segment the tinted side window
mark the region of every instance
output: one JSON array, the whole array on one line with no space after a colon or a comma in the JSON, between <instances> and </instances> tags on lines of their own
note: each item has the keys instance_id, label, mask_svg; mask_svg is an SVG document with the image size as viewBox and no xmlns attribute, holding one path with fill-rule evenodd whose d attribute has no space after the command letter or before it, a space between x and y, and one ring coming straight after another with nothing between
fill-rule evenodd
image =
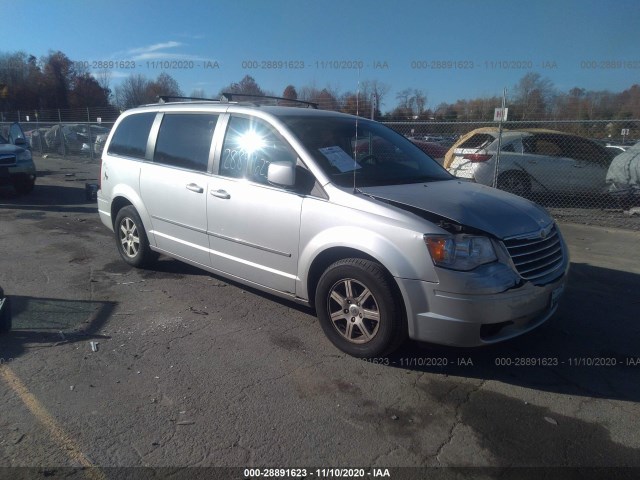
<instances>
[{"instance_id":1,"label":"tinted side window","mask_svg":"<svg viewBox=\"0 0 640 480\"><path fill-rule=\"evenodd\" d=\"M203 172L207 171L209 155L213 133L218 119L218 115L204 114L165 114L160 127L153 160L154 162Z\"/></svg>"},{"instance_id":2,"label":"tinted side window","mask_svg":"<svg viewBox=\"0 0 640 480\"><path fill-rule=\"evenodd\" d=\"M535 144L533 153L538 155L551 156L562 156L563 152L562 146L559 143L559 139L551 136L540 136L535 138Z\"/></svg>"},{"instance_id":3,"label":"tinted side window","mask_svg":"<svg viewBox=\"0 0 640 480\"><path fill-rule=\"evenodd\" d=\"M504 152L513 152L517 151L515 149L514 143L512 143L501 147L501 151Z\"/></svg>"},{"instance_id":4,"label":"tinted side window","mask_svg":"<svg viewBox=\"0 0 640 480\"><path fill-rule=\"evenodd\" d=\"M567 151L566 156L583 161L597 163L606 163L608 156L605 152L604 149L596 144L584 139L572 138L567 141L566 149Z\"/></svg>"},{"instance_id":5,"label":"tinted side window","mask_svg":"<svg viewBox=\"0 0 640 480\"><path fill-rule=\"evenodd\" d=\"M254 118L232 117L229 123L222 149L219 171L219 175L236 178L245 178L258 183L267 184L267 176L269 163L286 161L295 164L298 158L295 152L281 136L270 126L264 122Z\"/></svg>"},{"instance_id":6,"label":"tinted side window","mask_svg":"<svg viewBox=\"0 0 640 480\"><path fill-rule=\"evenodd\" d=\"M108 153L125 156L144 159L150 130L156 115L155 113L144 113L131 115L123 119L116 130L109 146Z\"/></svg>"},{"instance_id":7,"label":"tinted side window","mask_svg":"<svg viewBox=\"0 0 640 480\"><path fill-rule=\"evenodd\" d=\"M465 149L478 149L483 148L487 146L494 141L497 137L491 134L484 133L482 134L476 134L462 143L456 148Z\"/></svg>"}]
</instances>

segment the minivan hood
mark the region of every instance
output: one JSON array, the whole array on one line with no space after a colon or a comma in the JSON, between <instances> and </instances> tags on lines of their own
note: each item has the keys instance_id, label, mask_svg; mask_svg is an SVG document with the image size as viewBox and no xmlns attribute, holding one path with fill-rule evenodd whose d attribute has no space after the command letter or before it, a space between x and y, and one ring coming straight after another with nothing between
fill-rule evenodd
<instances>
[{"instance_id":1,"label":"minivan hood","mask_svg":"<svg viewBox=\"0 0 640 480\"><path fill-rule=\"evenodd\" d=\"M543 209L534 203L521 197L486 186L457 180L449 180L423 183L361 188L361 192L379 199L393 202L398 204L426 211L462 225L474 228L491 234L501 239L527 233L535 232L548 225L553 221Z\"/></svg>"}]
</instances>

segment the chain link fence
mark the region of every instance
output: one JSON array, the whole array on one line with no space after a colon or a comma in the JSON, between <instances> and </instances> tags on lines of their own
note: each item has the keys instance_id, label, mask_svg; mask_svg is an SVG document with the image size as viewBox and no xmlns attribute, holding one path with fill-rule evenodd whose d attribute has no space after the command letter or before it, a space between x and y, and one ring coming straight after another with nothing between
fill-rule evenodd
<instances>
[{"instance_id":1,"label":"chain link fence","mask_svg":"<svg viewBox=\"0 0 640 480\"><path fill-rule=\"evenodd\" d=\"M52 154L67 156L82 156L91 158L92 160L99 159L107 136L120 113L117 109L109 107L104 108L55 110L0 112L0 125L9 125L14 122L18 122L24 131L27 142L33 152L42 156Z\"/></svg>"},{"instance_id":2,"label":"chain link fence","mask_svg":"<svg viewBox=\"0 0 640 480\"><path fill-rule=\"evenodd\" d=\"M603 120L599 121L558 121L506 122L500 125L496 122L420 122L394 122L386 124L411 140L424 151L434 157L451 173L460 178L504 190L528 198L545 207L558 220L576 223L640 230L640 186L638 176L640 172L640 154L634 163L632 151L625 153L640 137L640 120Z\"/></svg>"},{"instance_id":3,"label":"chain link fence","mask_svg":"<svg viewBox=\"0 0 640 480\"><path fill-rule=\"evenodd\" d=\"M600 120L596 121L509 121L500 125L496 122L386 122L387 126L408 138L455 176L526 197L545 207L558 221L640 230L640 154L634 163L623 159L631 156L627 151L640 137L640 120ZM112 108L29 112L0 112L0 126L20 122L33 153L44 158L53 155L99 161L107 137L120 112Z\"/></svg>"}]
</instances>

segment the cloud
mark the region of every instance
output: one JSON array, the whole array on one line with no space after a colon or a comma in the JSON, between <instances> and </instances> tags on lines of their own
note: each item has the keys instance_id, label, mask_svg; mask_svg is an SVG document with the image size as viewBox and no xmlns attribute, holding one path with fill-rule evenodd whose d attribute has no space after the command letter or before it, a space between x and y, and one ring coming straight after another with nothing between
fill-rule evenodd
<instances>
[{"instance_id":1,"label":"cloud","mask_svg":"<svg viewBox=\"0 0 640 480\"><path fill-rule=\"evenodd\" d=\"M204 61L208 60L208 59L193 55L185 54L174 53L160 52L149 52L147 53L143 53L136 56L132 57L132 60L139 61L148 60L179 60Z\"/></svg>"},{"instance_id":2,"label":"cloud","mask_svg":"<svg viewBox=\"0 0 640 480\"><path fill-rule=\"evenodd\" d=\"M208 59L194 55L183 53L177 53L175 51L168 51L168 50L186 46L187 44L175 41L168 41L130 49L125 52L125 55L134 61L172 60L206 61Z\"/></svg>"},{"instance_id":3,"label":"cloud","mask_svg":"<svg viewBox=\"0 0 640 480\"><path fill-rule=\"evenodd\" d=\"M178 47L184 45L183 43L174 41L170 41L162 43L158 43L147 46L135 48L128 50L127 53L134 56L139 55L143 55L149 53L154 52L165 49Z\"/></svg>"}]
</instances>

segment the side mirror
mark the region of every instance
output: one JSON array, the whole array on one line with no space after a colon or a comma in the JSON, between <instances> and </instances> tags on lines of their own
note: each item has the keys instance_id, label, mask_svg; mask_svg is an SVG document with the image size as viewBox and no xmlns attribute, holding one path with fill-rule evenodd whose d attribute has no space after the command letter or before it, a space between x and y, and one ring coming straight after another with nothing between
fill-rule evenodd
<instances>
[{"instance_id":1,"label":"side mirror","mask_svg":"<svg viewBox=\"0 0 640 480\"><path fill-rule=\"evenodd\" d=\"M27 145L27 143L25 139L21 137L14 139L14 145L18 146L22 146Z\"/></svg>"},{"instance_id":2,"label":"side mirror","mask_svg":"<svg viewBox=\"0 0 640 480\"><path fill-rule=\"evenodd\" d=\"M270 184L283 187L292 187L295 183L295 165L290 162L273 162L268 165L267 179Z\"/></svg>"}]
</instances>

